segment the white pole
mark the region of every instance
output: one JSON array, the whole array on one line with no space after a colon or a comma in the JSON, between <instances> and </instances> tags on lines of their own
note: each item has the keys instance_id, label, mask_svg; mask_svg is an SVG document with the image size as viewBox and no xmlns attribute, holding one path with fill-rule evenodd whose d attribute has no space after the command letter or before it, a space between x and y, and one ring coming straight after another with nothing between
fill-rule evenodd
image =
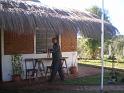
<instances>
[{"instance_id":1,"label":"white pole","mask_svg":"<svg viewBox=\"0 0 124 93\"><path fill-rule=\"evenodd\" d=\"M36 33L37 29L34 33L34 54L36 54Z\"/></svg>"},{"instance_id":2,"label":"white pole","mask_svg":"<svg viewBox=\"0 0 124 93\"><path fill-rule=\"evenodd\" d=\"M101 21L102 19L101 28L101 93L103 93L104 87L104 0L102 0L102 14Z\"/></svg>"},{"instance_id":3,"label":"white pole","mask_svg":"<svg viewBox=\"0 0 124 93\"><path fill-rule=\"evenodd\" d=\"M1 30L1 56L5 55L4 54L4 32L2 28Z\"/></svg>"},{"instance_id":4,"label":"white pole","mask_svg":"<svg viewBox=\"0 0 124 93\"><path fill-rule=\"evenodd\" d=\"M1 68L2 72L1 75L2 73L1 78L3 81L3 72L4 74L3 67L3 62L4 50L4 32L2 28L0 29L1 33L1 61L0 59L1 63Z\"/></svg>"}]
</instances>

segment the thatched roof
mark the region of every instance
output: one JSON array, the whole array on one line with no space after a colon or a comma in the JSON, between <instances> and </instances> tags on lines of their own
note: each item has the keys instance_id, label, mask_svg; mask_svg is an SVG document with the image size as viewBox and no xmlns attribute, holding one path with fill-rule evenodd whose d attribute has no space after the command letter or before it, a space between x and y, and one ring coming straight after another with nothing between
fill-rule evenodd
<instances>
[{"instance_id":1,"label":"thatched roof","mask_svg":"<svg viewBox=\"0 0 124 93\"><path fill-rule=\"evenodd\" d=\"M43 6L39 3L32 3L19 1L3 0L4 1L0 1L0 28L4 29L5 31L9 31L26 32L30 32L38 30L41 31L52 31L58 34L62 33L64 31L71 31L76 32L80 31L84 36L93 37L93 38L95 37L100 38L101 30L101 20L96 16L88 13L76 11L68 11L56 9L54 9ZM116 30L118 30L111 24L107 22L105 22L105 36L107 37L111 37L116 34Z\"/></svg>"}]
</instances>

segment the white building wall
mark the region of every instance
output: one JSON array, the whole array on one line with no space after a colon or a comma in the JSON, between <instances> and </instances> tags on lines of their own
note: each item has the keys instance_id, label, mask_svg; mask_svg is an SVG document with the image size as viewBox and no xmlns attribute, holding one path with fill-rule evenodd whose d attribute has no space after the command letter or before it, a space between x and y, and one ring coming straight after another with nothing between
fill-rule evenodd
<instances>
[{"instance_id":1,"label":"white building wall","mask_svg":"<svg viewBox=\"0 0 124 93\"><path fill-rule=\"evenodd\" d=\"M3 55L2 58L2 77L3 81L9 81L13 78L11 78L12 72L11 57L10 55ZM75 64L77 67L77 52L62 52L62 56L64 57L68 57L67 60L67 64L69 68L72 64ZM23 59L22 64L23 62L23 71L25 67L24 64L24 59L27 58L42 58L47 57L47 54L24 54L22 55ZM51 64L51 62L44 62L45 67L46 66Z\"/></svg>"}]
</instances>

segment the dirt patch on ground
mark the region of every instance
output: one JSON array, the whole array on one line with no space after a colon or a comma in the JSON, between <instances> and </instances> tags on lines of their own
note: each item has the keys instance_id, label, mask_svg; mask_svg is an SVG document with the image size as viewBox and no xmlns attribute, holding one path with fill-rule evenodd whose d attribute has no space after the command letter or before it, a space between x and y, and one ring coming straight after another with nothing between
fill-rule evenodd
<instances>
[{"instance_id":1,"label":"dirt patch on ground","mask_svg":"<svg viewBox=\"0 0 124 93\"><path fill-rule=\"evenodd\" d=\"M95 75L100 73L101 69L93 67L81 65L78 65L78 70L79 74L78 72L78 77L82 77Z\"/></svg>"}]
</instances>

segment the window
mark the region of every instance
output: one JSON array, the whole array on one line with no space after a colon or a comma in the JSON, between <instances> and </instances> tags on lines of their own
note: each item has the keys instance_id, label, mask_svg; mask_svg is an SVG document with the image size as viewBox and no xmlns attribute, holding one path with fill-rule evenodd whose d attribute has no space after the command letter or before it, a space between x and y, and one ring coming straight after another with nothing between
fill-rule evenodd
<instances>
[{"instance_id":1,"label":"window","mask_svg":"<svg viewBox=\"0 0 124 93\"><path fill-rule=\"evenodd\" d=\"M42 53L46 53L48 49L51 49L52 47L52 38L55 37L55 33L49 32L44 32L46 31L42 32L44 31L36 31L36 53L38 54Z\"/></svg>"}]
</instances>

